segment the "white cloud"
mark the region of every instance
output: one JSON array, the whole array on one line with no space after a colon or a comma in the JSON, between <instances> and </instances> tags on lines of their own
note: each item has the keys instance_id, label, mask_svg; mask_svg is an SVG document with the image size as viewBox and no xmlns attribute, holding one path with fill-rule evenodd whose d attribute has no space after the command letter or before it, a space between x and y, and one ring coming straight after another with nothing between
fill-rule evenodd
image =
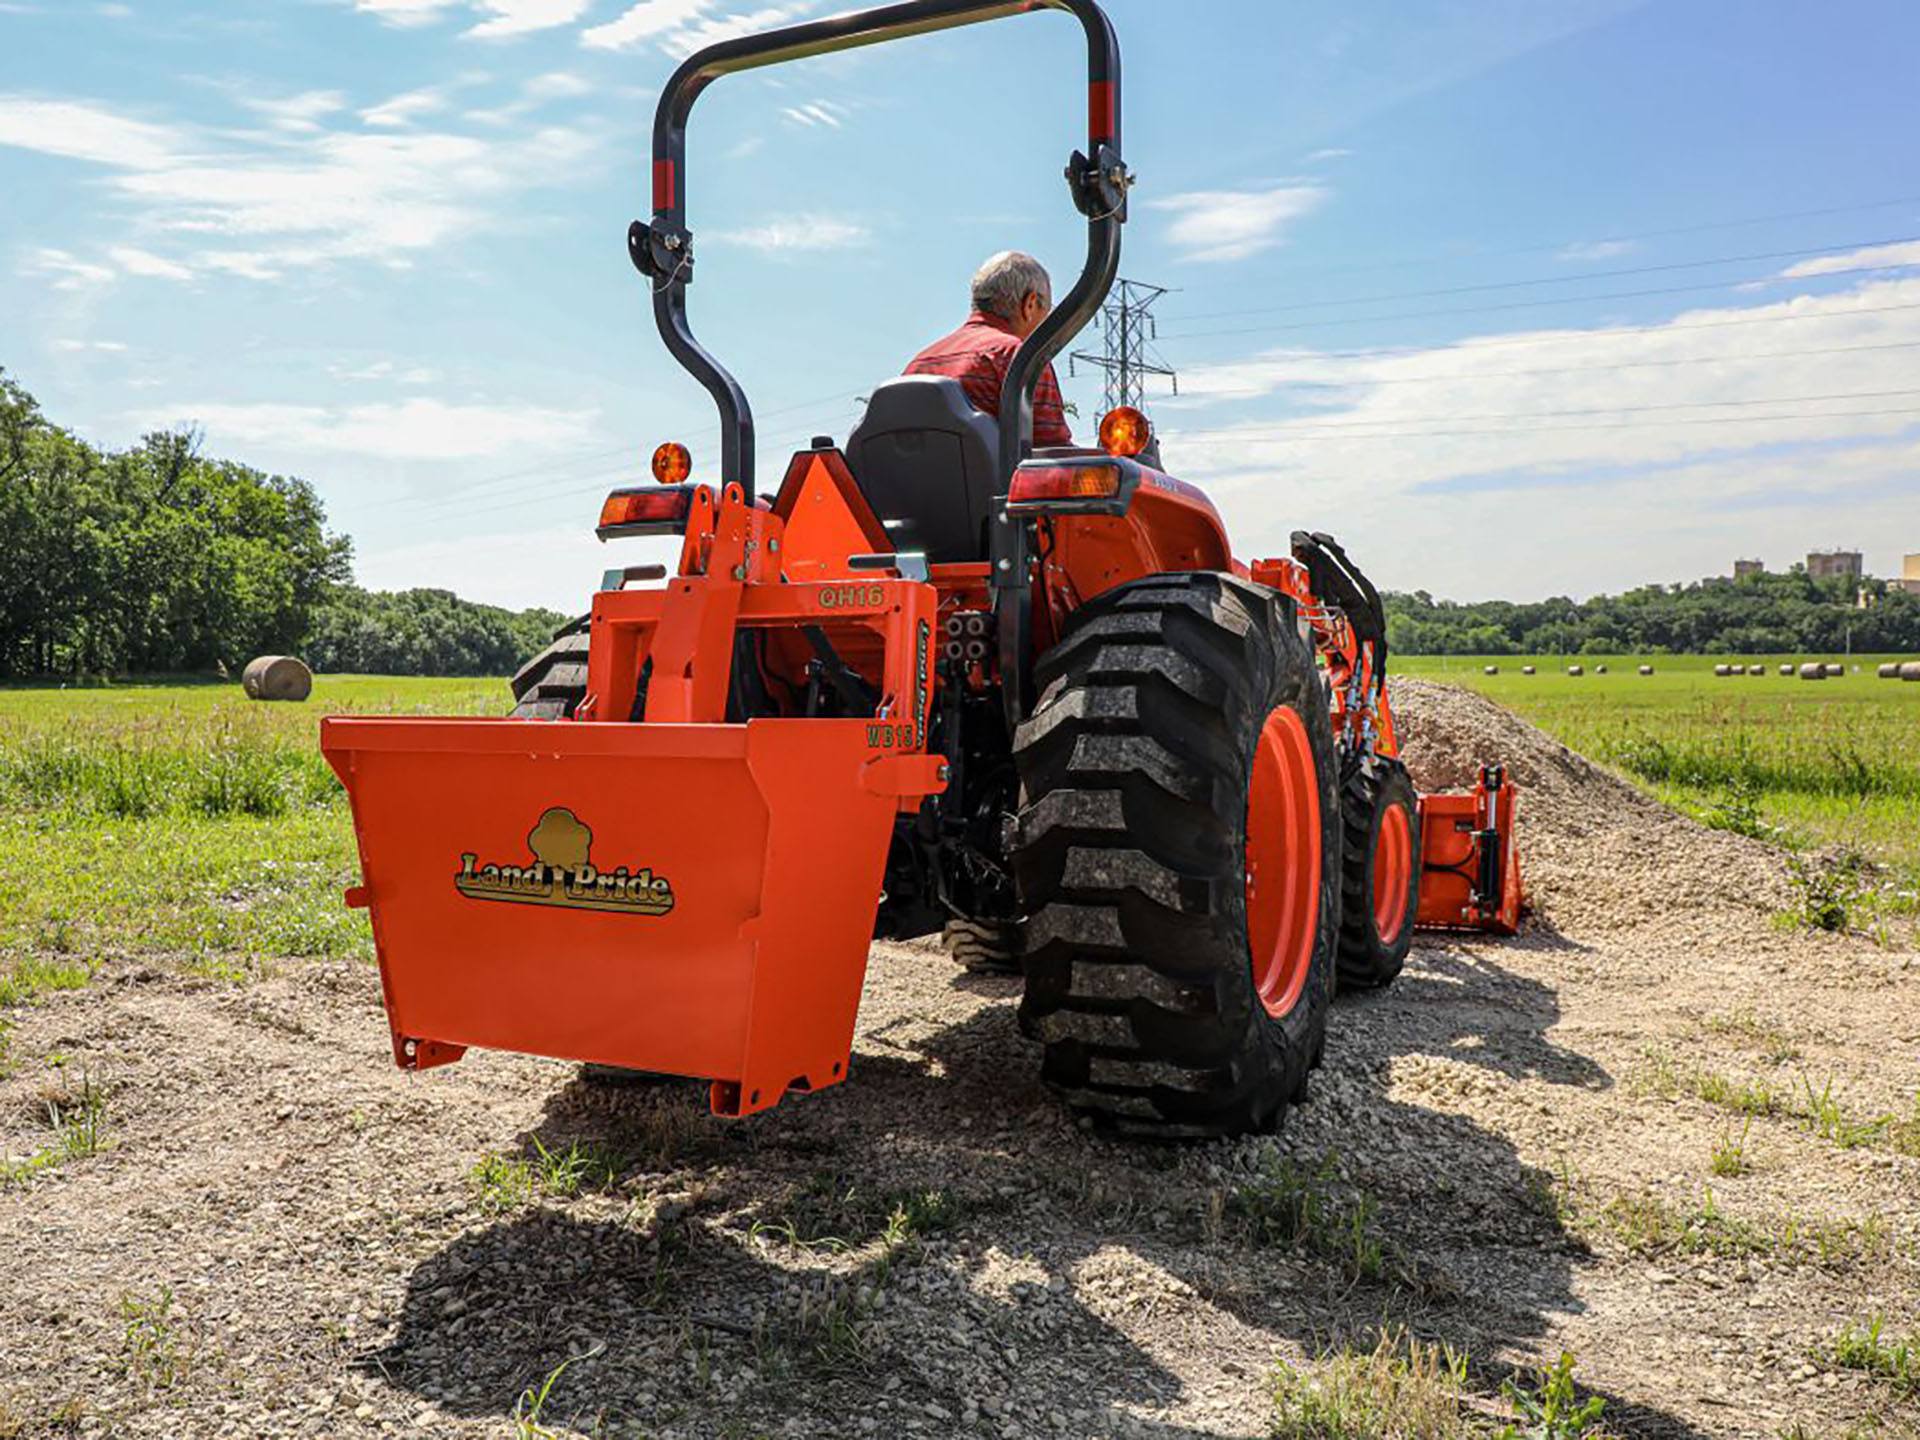
<instances>
[{"instance_id":1,"label":"white cloud","mask_svg":"<svg viewBox=\"0 0 1920 1440\"><path fill-rule=\"evenodd\" d=\"M0 97L0 142L114 166L105 190L129 206L144 246L116 257L121 269L134 274L180 279L194 268L265 279L289 269L346 258L374 259L396 267L410 264L412 252L436 246L480 223L502 197L576 176L601 153L584 132L558 127L520 128L504 140L418 130L361 132L324 129L312 118L336 108L333 92L312 92L284 101L253 102L289 133L269 140L177 130L128 119L98 105ZM64 251L42 251L28 262L68 290L111 280L113 269ZM190 236L202 247L189 257L154 241ZM387 104L418 113L420 103L405 95ZM120 217L113 217L118 234L128 233Z\"/></svg>"},{"instance_id":2,"label":"white cloud","mask_svg":"<svg viewBox=\"0 0 1920 1440\"><path fill-rule=\"evenodd\" d=\"M439 377L437 372L427 367L411 367L403 369L390 360L379 360L358 368L351 368L335 365L328 367L328 372L338 378L351 381L362 382L396 383L413 385L434 383Z\"/></svg>"},{"instance_id":3,"label":"white cloud","mask_svg":"<svg viewBox=\"0 0 1920 1440\"><path fill-rule=\"evenodd\" d=\"M237 238L273 237L281 243L272 253L276 263L290 265L348 256L403 261L408 252L435 246L479 220L482 201L543 182L586 157L592 147L575 132L547 129L512 142L496 143L450 134L326 134L296 156L252 155L123 176L116 188L145 208L150 222L162 230Z\"/></svg>"},{"instance_id":4,"label":"white cloud","mask_svg":"<svg viewBox=\"0 0 1920 1440\"><path fill-rule=\"evenodd\" d=\"M1842 271L1853 271L1871 268L1920 265L1920 243L1911 241L1871 247L1843 254L1825 256L1796 263L1782 272L1782 278L1809 278Z\"/></svg>"},{"instance_id":5,"label":"white cloud","mask_svg":"<svg viewBox=\"0 0 1920 1440\"><path fill-rule=\"evenodd\" d=\"M279 278L284 272L284 263L277 257L261 252L237 251L203 251L194 257L194 263L198 268L216 271L254 280L271 280Z\"/></svg>"},{"instance_id":6,"label":"white cloud","mask_svg":"<svg viewBox=\"0 0 1920 1440\"><path fill-rule=\"evenodd\" d=\"M493 16L463 33L469 38L503 38L530 33L571 23L587 9L592 0L475 0L476 8Z\"/></svg>"},{"instance_id":7,"label":"white cloud","mask_svg":"<svg viewBox=\"0 0 1920 1440\"><path fill-rule=\"evenodd\" d=\"M845 118L851 113L848 107L826 100L819 100L799 106L784 108L781 113L789 123L804 128L823 127L837 129L843 126Z\"/></svg>"},{"instance_id":8,"label":"white cloud","mask_svg":"<svg viewBox=\"0 0 1920 1440\"><path fill-rule=\"evenodd\" d=\"M194 272L186 266L139 248L128 246L116 246L109 249L108 254L124 273L143 278L155 278L182 281L192 279Z\"/></svg>"},{"instance_id":9,"label":"white cloud","mask_svg":"<svg viewBox=\"0 0 1920 1440\"><path fill-rule=\"evenodd\" d=\"M1182 259L1197 262L1218 262L1242 259L1280 243L1287 225L1317 209L1330 193L1322 186L1310 184L1284 184L1257 190L1191 192L1152 202L1150 208L1171 212L1178 216L1168 230L1168 239L1183 252Z\"/></svg>"},{"instance_id":10,"label":"white cloud","mask_svg":"<svg viewBox=\"0 0 1920 1440\"><path fill-rule=\"evenodd\" d=\"M52 276L51 288L62 291L80 291L109 284L117 278L116 272L110 267L83 260L64 249L41 248L28 255L23 269L26 274Z\"/></svg>"},{"instance_id":11,"label":"white cloud","mask_svg":"<svg viewBox=\"0 0 1920 1440\"><path fill-rule=\"evenodd\" d=\"M416 117L436 112L445 108L446 102L440 91L432 89L421 89L399 94L377 105L359 112L361 119L366 125L379 128L394 128L410 125Z\"/></svg>"},{"instance_id":12,"label":"white cloud","mask_svg":"<svg viewBox=\"0 0 1920 1440\"><path fill-rule=\"evenodd\" d=\"M682 28L697 19L712 8L716 0L640 0L615 20L583 30L581 37L582 44L590 48L617 50L631 48Z\"/></svg>"},{"instance_id":13,"label":"white cloud","mask_svg":"<svg viewBox=\"0 0 1920 1440\"><path fill-rule=\"evenodd\" d=\"M356 547L355 574L358 583L371 589L445 588L474 601L521 609L542 605L572 615L586 612L598 579L609 563L609 550L594 537L591 518L599 500L580 497L548 506L530 505L518 511L523 520L542 527L529 530L527 523L483 534L439 537L387 548ZM679 541L641 540L623 543L618 553L619 564L659 562L675 566ZM489 517L487 524L511 523L511 512ZM541 524L557 514L567 516L567 524ZM350 524L352 507L336 507ZM458 492L451 485L443 492L450 496Z\"/></svg>"},{"instance_id":14,"label":"white cloud","mask_svg":"<svg viewBox=\"0 0 1920 1440\"><path fill-rule=\"evenodd\" d=\"M1849 291L1685 312L1660 325L1499 333L1406 353L1344 355L1304 349L1274 350L1225 364L1181 367L1182 406L1244 405L1277 396L1223 425L1162 401L1166 457L1176 472L1210 485L1242 553L1283 553L1291 528L1327 528L1343 535L1378 582L1461 597L1587 592L1620 584L1623 554L1636 580L1719 573L1735 553L1758 549L1785 562L1808 533L1828 534L1840 516L1845 540L1908 533L1920 487L1920 411L1920 279L1875 281Z\"/></svg>"},{"instance_id":15,"label":"white cloud","mask_svg":"<svg viewBox=\"0 0 1920 1440\"><path fill-rule=\"evenodd\" d=\"M156 407L132 418L138 429L167 428L186 420L205 428L210 446L271 445L294 453L341 453L401 460L452 460L485 458L542 446L575 444L596 419L596 412L480 404L454 404L419 397L399 403L373 403L337 409L309 405L262 403L200 403Z\"/></svg>"},{"instance_id":16,"label":"white cloud","mask_svg":"<svg viewBox=\"0 0 1920 1440\"><path fill-rule=\"evenodd\" d=\"M58 351L69 353L93 352L113 354L125 353L129 348L124 342L63 338L52 341L52 348Z\"/></svg>"},{"instance_id":17,"label":"white cloud","mask_svg":"<svg viewBox=\"0 0 1920 1440\"><path fill-rule=\"evenodd\" d=\"M743 160L757 153L764 148L766 142L763 136L753 135L744 138L727 149L723 158L727 160L736 161Z\"/></svg>"},{"instance_id":18,"label":"white cloud","mask_svg":"<svg viewBox=\"0 0 1920 1440\"><path fill-rule=\"evenodd\" d=\"M1557 252L1555 259L1571 262L1589 262L1610 259L1632 253L1640 248L1637 242L1626 240L1607 240L1592 242L1577 242L1567 245Z\"/></svg>"},{"instance_id":19,"label":"white cloud","mask_svg":"<svg viewBox=\"0 0 1920 1440\"><path fill-rule=\"evenodd\" d=\"M872 233L866 226L829 216L800 214L789 219L772 221L763 226L716 233L713 238L716 243L735 245L767 252L798 251L816 251L859 247L869 242Z\"/></svg>"},{"instance_id":20,"label":"white cloud","mask_svg":"<svg viewBox=\"0 0 1920 1440\"><path fill-rule=\"evenodd\" d=\"M1350 157L1355 152L1345 148L1323 148L1310 153L1306 158L1306 163L1312 164Z\"/></svg>"},{"instance_id":21,"label":"white cloud","mask_svg":"<svg viewBox=\"0 0 1920 1440\"><path fill-rule=\"evenodd\" d=\"M575 98L591 93L593 88L592 83L580 76L569 72L550 72L531 78L522 89L527 98L538 101Z\"/></svg>"},{"instance_id":22,"label":"white cloud","mask_svg":"<svg viewBox=\"0 0 1920 1440\"><path fill-rule=\"evenodd\" d=\"M441 18L442 13L453 6L458 0L355 0L355 9L360 12L372 14L385 23L402 27L413 27L429 24Z\"/></svg>"},{"instance_id":23,"label":"white cloud","mask_svg":"<svg viewBox=\"0 0 1920 1440\"><path fill-rule=\"evenodd\" d=\"M551 102L577 98L592 93L594 86L583 77L567 72L551 72L533 77L523 84L517 98L506 104L488 109L466 111L465 118L474 122L495 126L501 126L511 123Z\"/></svg>"},{"instance_id":24,"label":"white cloud","mask_svg":"<svg viewBox=\"0 0 1920 1440\"><path fill-rule=\"evenodd\" d=\"M152 168L172 163L180 157L183 140L173 128L133 119L98 106L80 102L39 100L17 95L0 95L0 145L22 148L57 157L76 159L119 168Z\"/></svg>"},{"instance_id":25,"label":"white cloud","mask_svg":"<svg viewBox=\"0 0 1920 1440\"><path fill-rule=\"evenodd\" d=\"M346 96L337 90L314 90L275 100L242 97L241 103L247 108L264 115L278 128L294 132L309 133L321 129L320 122L325 116L346 108Z\"/></svg>"},{"instance_id":26,"label":"white cloud","mask_svg":"<svg viewBox=\"0 0 1920 1440\"><path fill-rule=\"evenodd\" d=\"M623 50L652 42L671 55L681 58L700 48L722 40L788 23L816 9L816 0L798 0L733 14L715 14L721 0L640 0L615 20L582 31L581 42L589 48Z\"/></svg>"},{"instance_id":27,"label":"white cloud","mask_svg":"<svg viewBox=\"0 0 1920 1440\"><path fill-rule=\"evenodd\" d=\"M793 3L773 5L747 12L704 19L670 34L661 42L661 48L676 58L684 58L704 47L749 34L786 25L804 17L815 8L815 0L797 0Z\"/></svg>"}]
</instances>

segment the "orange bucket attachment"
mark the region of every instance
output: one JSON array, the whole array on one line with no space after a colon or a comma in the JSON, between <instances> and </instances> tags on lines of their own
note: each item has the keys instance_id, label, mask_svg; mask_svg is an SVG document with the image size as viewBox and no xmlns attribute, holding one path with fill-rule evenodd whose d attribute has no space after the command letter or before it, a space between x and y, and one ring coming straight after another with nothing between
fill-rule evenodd
<instances>
[{"instance_id":1,"label":"orange bucket attachment","mask_svg":"<svg viewBox=\"0 0 1920 1440\"><path fill-rule=\"evenodd\" d=\"M1501 766L1484 767L1474 791L1466 794L1432 794L1420 796L1422 868L1418 924L1420 928L1475 929L1510 935L1517 932L1524 898L1515 835L1517 793Z\"/></svg>"},{"instance_id":2,"label":"orange bucket attachment","mask_svg":"<svg viewBox=\"0 0 1920 1440\"><path fill-rule=\"evenodd\" d=\"M523 720L330 718L322 723L322 749L351 796L364 880L348 901L369 906L397 1062L408 1069L448 1063L472 1045L709 1079L714 1112L738 1117L771 1107L789 1090L813 1090L844 1079L888 847L902 800L940 790L938 756L875 753L869 720L767 719L741 725L536 722Z\"/></svg>"}]
</instances>

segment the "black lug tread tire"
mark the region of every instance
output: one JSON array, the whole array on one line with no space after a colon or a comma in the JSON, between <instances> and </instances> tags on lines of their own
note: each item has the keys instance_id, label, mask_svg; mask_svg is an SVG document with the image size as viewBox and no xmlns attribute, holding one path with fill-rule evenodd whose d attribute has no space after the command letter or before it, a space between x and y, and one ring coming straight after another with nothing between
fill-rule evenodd
<instances>
[{"instance_id":1,"label":"black lug tread tire","mask_svg":"<svg viewBox=\"0 0 1920 1440\"><path fill-rule=\"evenodd\" d=\"M1019 954L1019 928L1016 922L967 919L951 919L944 926L942 938L944 947L954 962L975 973L1017 975L1021 970Z\"/></svg>"},{"instance_id":2,"label":"black lug tread tire","mask_svg":"<svg viewBox=\"0 0 1920 1440\"><path fill-rule=\"evenodd\" d=\"M1341 803L1345 834L1342 918L1337 966L1339 986L1344 989L1377 989L1389 985L1400 975L1411 947L1418 909L1421 874L1421 831L1417 792L1404 766L1396 760L1379 759L1370 772L1366 766L1357 767L1342 789ZM1382 942L1374 919L1374 851L1385 810L1398 805L1408 812L1412 859L1406 919L1391 945Z\"/></svg>"},{"instance_id":3,"label":"black lug tread tire","mask_svg":"<svg viewBox=\"0 0 1920 1440\"><path fill-rule=\"evenodd\" d=\"M1038 704L1015 738L1022 787L1011 857L1024 915L1022 1031L1044 1045L1043 1077L1077 1109L1124 1132L1165 1137L1258 1133L1278 1127L1286 1105L1304 1100L1308 1073L1322 1055L1338 930L1342 837L1333 746L1324 687L1289 598L1227 574L1197 572L1155 576L1118 587L1079 610L1036 670ZM1323 861L1317 933L1307 982L1292 1012L1276 1022L1258 999L1248 945L1245 888L1246 805L1254 746L1270 712L1284 704L1305 721L1320 777Z\"/></svg>"},{"instance_id":4,"label":"black lug tread tire","mask_svg":"<svg viewBox=\"0 0 1920 1440\"><path fill-rule=\"evenodd\" d=\"M525 719L569 719L586 694L590 635L587 620L583 618L562 630L552 643L524 664L509 682L516 702L510 717Z\"/></svg>"}]
</instances>

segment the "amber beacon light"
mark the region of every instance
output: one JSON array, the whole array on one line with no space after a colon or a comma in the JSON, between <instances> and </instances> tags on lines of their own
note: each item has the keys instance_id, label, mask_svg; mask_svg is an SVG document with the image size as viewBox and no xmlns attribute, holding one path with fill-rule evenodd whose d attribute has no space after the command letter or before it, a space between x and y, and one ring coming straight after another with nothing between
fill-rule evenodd
<instances>
[{"instance_id":1,"label":"amber beacon light","mask_svg":"<svg viewBox=\"0 0 1920 1440\"><path fill-rule=\"evenodd\" d=\"M1122 406L1111 411L1102 419L1099 429L1100 447L1110 455L1127 458L1137 457L1147 449L1152 439L1152 427L1147 417L1137 408Z\"/></svg>"},{"instance_id":2,"label":"amber beacon light","mask_svg":"<svg viewBox=\"0 0 1920 1440\"><path fill-rule=\"evenodd\" d=\"M671 485L683 483L689 478L691 471L691 457L688 448L678 442L667 442L660 445L654 452L651 463L652 474L658 483Z\"/></svg>"}]
</instances>

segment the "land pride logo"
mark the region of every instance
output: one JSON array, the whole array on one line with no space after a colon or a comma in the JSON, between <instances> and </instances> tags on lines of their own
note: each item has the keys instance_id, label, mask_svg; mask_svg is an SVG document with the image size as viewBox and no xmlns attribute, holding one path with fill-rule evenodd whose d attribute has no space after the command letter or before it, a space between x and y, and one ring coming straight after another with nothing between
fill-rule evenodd
<instances>
[{"instance_id":1,"label":"land pride logo","mask_svg":"<svg viewBox=\"0 0 1920 1440\"><path fill-rule=\"evenodd\" d=\"M459 892L470 899L658 916L672 911L675 902L670 882L648 868L601 870L591 862L592 831L567 808L548 808L526 839L533 858L531 865L482 864L478 853L462 853L460 870L453 879Z\"/></svg>"}]
</instances>

